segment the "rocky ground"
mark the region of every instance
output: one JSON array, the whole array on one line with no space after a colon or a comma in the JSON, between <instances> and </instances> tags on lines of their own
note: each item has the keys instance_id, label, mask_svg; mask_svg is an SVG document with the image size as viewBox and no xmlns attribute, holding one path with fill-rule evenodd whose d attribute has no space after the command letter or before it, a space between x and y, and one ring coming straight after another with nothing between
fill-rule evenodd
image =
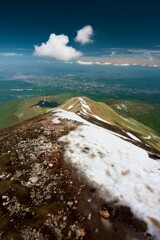
<instances>
[{"instance_id":1,"label":"rocky ground","mask_svg":"<svg viewBox=\"0 0 160 240\"><path fill-rule=\"evenodd\" d=\"M86 181L85 178L72 167L65 163L63 158L64 148L63 143L57 140L62 136L68 133L77 127L78 122L64 119L58 124L52 123L53 113L49 113L13 127L7 129L0 132L0 230L0 239L7 240L21 240L19 239L30 240L77 239L95 240L104 239L113 240L138 239L153 239L150 235L146 233L147 227L145 222L135 218L128 207L122 206L117 206L116 202L108 203L99 198L97 188Z\"/></svg>"}]
</instances>

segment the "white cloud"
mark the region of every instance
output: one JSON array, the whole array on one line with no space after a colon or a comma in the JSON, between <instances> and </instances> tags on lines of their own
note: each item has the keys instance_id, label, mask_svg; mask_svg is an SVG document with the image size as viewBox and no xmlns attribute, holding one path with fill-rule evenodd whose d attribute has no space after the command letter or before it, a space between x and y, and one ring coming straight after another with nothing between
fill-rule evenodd
<instances>
[{"instance_id":1,"label":"white cloud","mask_svg":"<svg viewBox=\"0 0 160 240\"><path fill-rule=\"evenodd\" d=\"M130 64L128 63L122 63L121 66L130 66Z\"/></svg>"},{"instance_id":2,"label":"white cloud","mask_svg":"<svg viewBox=\"0 0 160 240\"><path fill-rule=\"evenodd\" d=\"M127 63L126 63L116 63L112 65L117 66L123 66L126 67L131 65Z\"/></svg>"},{"instance_id":3,"label":"white cloud","mask_svg":"<svg viewBox=\"0 0 160 240\"><path fill-rule=\"evenodd\" d=\"M93 61L85 61L79 60L75 63L82 65L101 65L103 66L108 65L119 66L123 66L126 67L131 65L128 63L113 63L113 64L109 62L105 62Z\"/></svg>"},{"instance_id":4,"label":"white cloud","mask_svg":"<svg viewBox=\"0 0 160 240\"><path fill-rule=\"evenodd\" d=\"M58 60L69 61L72 59L82 56L82 53L78 51L72 47L66 45L69 43L69 39L68 36L64 35L65 34L57 35L53 33L53 34L50 35L49 39L46 43L42 43L40 46L35 46L35 50L34 55L37 56L50 57L54 58Z\"/></svg>"},{"instance_id":5,"label":"white cloud","mask_svg":"<svg viewBox=\"0 0 160 240\"><path fill-rule=\"evenodd\" d=\"M82 65L110 65L113 63L106 62L92 61L87 61L79 60L75 63Z\"/></svg>"},{"instance_id":6,"label":"white cloud","mask_svg":"<svg viewBox=\"0 0 160 240\"><path fill-rule=\"evenodd\" d=\"M113 63L107 62L103 62L102 65L111 65Z\"/></svg>"},{"instance_id":7,"label":"white cloud","mask_svg":"<svg viewBox=\"0 0 160 240\"><path fill-rule=\"evenodd\" d=\"M0 53L0 56L7 57L14 57L23 56L23 54L19 54L12 52L2 52L4 53Z\"/></svg>"},{"instance_id":8,"label":"white cloud","mask_svg":"<svg viewBox=\"0 0 160 240\"><path fill-rule=\"evenodd\" d=\"M94 63L95 62L87 61L83 61L79 60L75 63L82 65L93 65Z\"/></svg>"},{"instance_id":9,"label":"white cloud","mask_svg":"<svg viewBox=\"0 0 160 240\"><path fill-rule=\"evenodd\" d=\"M114 51L113 50L110 56L112 57L116 55L116 52Z\"/></svg>"},{"instance_id":10,"label":"white cloud","mask_svg":"<svg viewBox=\"0 0 160 240\"><path fill-rule=\"evenodd\" d=\"M67 64L73 64L73 62L71 60L70 62L66 61L64 62Z\"/></svg>"},{"instance_id":11,"label":"white cloud","mask_svg":"<svg viewBox=\"0 0 160 240\"><path fill-rule=\"evenodd\" d=\"M94 31L93 33L93 28L89 25L88 25L84 27L78 31L77 30L77 35L75 39L76 42L79 42L83 45L88 43L92 43L93 41L92 39L93 35Z\"/></svg>"}]
</instances>

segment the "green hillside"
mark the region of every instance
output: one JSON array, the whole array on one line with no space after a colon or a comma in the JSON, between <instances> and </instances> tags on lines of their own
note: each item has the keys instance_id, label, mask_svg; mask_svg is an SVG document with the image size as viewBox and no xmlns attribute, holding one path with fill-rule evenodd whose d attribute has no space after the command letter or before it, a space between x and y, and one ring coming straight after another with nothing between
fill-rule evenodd
<instances>
[{"instance_id":1,"label":"green hillside","mask_svg":"<svg viewBox=\"0 0 160 240\"><path fill-rule=\"evenodd\" d=\"M123 117L132 118L155 130L159 135L160 133L160 104L154 104L137 101L128 101L109 99L102 100L119 114L123 116Z\"/></svg>"},{"instance_id":2,"label":"green hillside","mask_svg":"<svg viewBox=\"0 0 160 240\"><path fill-rule=\"evenodd\" d=\"M118 126L126 130L134 133L141 137L147 141L153 146L157 146L157 148L160 148L160 139L158 135L160 135L160 129L159 125L160 119L160 104L149 104L137 101L128 101L109 99L103 99L102 98L103 102L97 102L90 99L86 97L81 97L84 99L91 110L87 113L91 118L95 115L111 124ZM54 108L38 106L37 105L39 102L44 100L49 103L52 102L56 102L63 109L75 112L81 111L81 105L79 102L78 97L72 97L73 95L65 93L67 94L61 94L50 96L44 96L26 99L22 100L18 100L4 103L0 103L0 127L1 129L15 124L47 112ZM71 106L75 106L71 108Z\"/></svg>"},{"instance_id":3,"label":"green hillside","mask_svg":"<svg viewBox=\"0 0 160 240\"><path fill-rule=\"evenodd\" d=\"M50 110L52 108L45 108L34 106L35 105L41 100L45 100L44 99L49 102L56 102L60 105L61 104L65 101L69 99L71 96L71 94L58 94L60 95L46 96L42 96L33 98L29 98L21 100L17 100L3 103L0 103L0 128L2 129L20 122L33 117L44 113Z\"/></svg>"}]
</instances>

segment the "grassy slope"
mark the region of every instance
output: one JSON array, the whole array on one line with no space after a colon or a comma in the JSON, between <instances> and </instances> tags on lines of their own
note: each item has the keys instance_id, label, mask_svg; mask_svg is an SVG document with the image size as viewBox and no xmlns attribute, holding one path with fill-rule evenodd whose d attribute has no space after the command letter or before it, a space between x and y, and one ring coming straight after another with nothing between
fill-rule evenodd
<instances>
[{"instance_id":1,"label":"grassy slope","mask_svg":"<svg viewBox=\"0 0 160 240\"><path fill-rule=\"evenodd\" d=\"M148 128L145 126L141 124L136 122L135 120L131 119L127 120L129 119L123 117L117 113L110 107L108 106L104 103L100 102L96 102L88 98L84 97L83 98L87 103L91 109L93 113L107 121L113 124L120 125L132 129L137 130L137 132L141 132L142 131L147 134L148 134ZM64 104L63 103L62 107L67 110L68 107L75 103L77 98L73 98L69 100ZM81 109L77 109L81 107L82 106L76 104L76 106L69 110L75 112Z\"/></svg>"},{"instance_id":2,"label":"grassy slope","mask_svg":"<svg viewBox=\"0 0 160 240\"><path fill-rule=\"evenodd\" d=\"M37 106L33 107L32 106L36 104L41 100L45 99L48 101L55 101L60 104L67 100L71 97L71 94L60 94L58 95L49 96L43 97L38 97L21 100L18 100L4 103L0 103L0 128L4 128L15 124L24 120L28 119L32 117L37 116L46 112L50 110L49 108L38 108Z\"/></svg>"},{"instance_id":3,"label":"grassy slope","mask_svg":"<svg viewBox=\"0 0 160 240\"><path fill-rule=\"evenodd\" d=\"M130 118L134 118L136 120L153 129L159 134L160 134L160 104L151 104L138 101L125 101L121 100L105 99L104 102L109 105L112 109L116 111L116 112L124 117ZM127 107L127 111L124 110L126 109L119 109L118 110L117 105L120 105L123 104Z\"/></svg>"},{"instance_id":4,"label":"grassy slope","mask_svg":"<svg viewBox=\"0 0 160 240\"><path fill-rule=\"evenodd\" d=\"M160 146L160 139L155 135L160 134L159 121L160 123L160 104L149 104L137 101L128 101L108 99L103 99L103 103L93 101L85 97L86 102L91 108L94 114L95 114L107 121L120 126L128 130L136 133L145 137L150 135L154 136L148 141L154 145L158 143L158 146ZM4 103L0 103L0 128L4 128L38 115L42 114L52 109L49 108L40 108L36 106L32 107L35 104L44 99L48 101L55 101L60 104L66 102L62 105L65 109L75 102L75 98L70 99L73 96L70 94L60 94L56 95L43 97L37 97L28 99L20 100ZM126 112L125 109L118 109L117 106L122 104L126 104L127 110ZM78 107L76 105L75 111L78 111ZM65 101L69 99L69 101L65 102ZM105 104L107 102L108 106Z\"/></svg>"},{"instance_id":5,"label":"grassy slope","mask_svg":"<svg viewBox=\"0 0 160 240\"><path fill-rule=\"evenodd\" d=\"M112 108L108 106L104 103L94 101L85 97L83 97L87 104L91 109L91 113L92 112L103 119L107 121L120 127L126 131L128 131L134 133L143 139L149 144L159 150L160 148L160 137L157 136L157 132L132 118L123 117L119 114L115 112ZM74 103L78 102L77 98L71 98L73 99L69 99L66 103L62 104L61 108L66 109L67 111L69 106L73 105L74 107L68 110L70 111L76 112L81 110L81 105L80 103L76 104ZM151 139L147 140L144 139L147 137L150 135Z\"/></svg>"}]
</instances>

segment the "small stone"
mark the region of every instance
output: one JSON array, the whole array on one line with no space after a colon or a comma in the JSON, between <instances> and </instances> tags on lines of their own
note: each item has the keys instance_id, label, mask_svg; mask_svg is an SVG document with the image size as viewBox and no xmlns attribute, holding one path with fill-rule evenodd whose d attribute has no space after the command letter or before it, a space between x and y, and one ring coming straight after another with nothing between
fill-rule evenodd
<instances>
[{"instance_id":1,"label":"small stone","mask_svg":"<svg viewBox=\"0 0 160 240\"><path fill-rule=\"evenodd\" d=\"M100 210L99 213L103 218L108 219L110 216L109 212L106 210Z\"/></svg>"},{"instance_id":2,"label":"small stone","mask_svg":"<svg viewBox=\"0 0 160 240\"><path fill-rule=\"evenodd\" d=\"M30 177L30 181L33 183L36 183L38 181L38 177L36 176L31 178Z\"/></svg>"},{"instance_id":3,"label":"small stone","mask_svg":"<svg viewBox=\"0 0 160 240\"><path fill-rule=\"evenodd\" d=\"M89 203L93 200L90 198L86 201Z\"/></svg>"},{"instance_id":4,"label":"small stone","mask_svg":"<svg viewBox=\"0 0 160 240\"><path fill-rule=\"evenodd\" d=\"M53 164L51 163L50 162L49 167L53 167Z\"/></svg>"},{"instance_id":5,"label":"small stone","mask_svg":"<svg viewBox=\"0 0 160 240\"><path fill-rule=\"evenodd\" d=\"M44 240L43 234L41 233L39 233L38 240Z\"/></svg>"},{"instance_id":6,"label":"small stone","mask_svg":"<svg viewBox=\"0 0 160 240\"><path fill-rule=\"evenodd\" d=\"M61 194L60 199L62 202L64 199L64 198Z\"/></svg>"},{"instance_id":7,"label":"small stone","mask_svg":"<svg viewBox=\"0 0 160 240\"><path fill-rule=\"evenodd\" d=\"M67 205L71 208L73 204L73 202L67 202Z\"/></svg>"},{"instance_id":8,"label":"small stone","mask_svg":"<svg viewBox=\"0 0 160 240\"><path fill-rule=\"evenodd\" d=\"M74 224L70 226L71 231L75 231L76 227L76 225Z\"/></svg>"},{"instance_id":9,"label":"small stone","mask_svg":"<svg viewBox=\"0 0 160 240\"><path fill-rule=\"evenodd\" d=\"M91 216L91 212L88 216L88 220L91 220L92 214Z\"/></svg>"},{"instance_id":10,"label":"small stone","mask_svg":"<svg viewBox=\"0 0 160 240\"><path fill-rule=\"evenodd\" d=\"M85 234L86 234L84 229L82 228L78 229L76 231L76 237L77 239L85 236Z\"/></svg>"},{"instance_id":11,"label":"small stone","mask_svg":"<svg viewBox=\"0 0 160 240\"><path fill-rule=\"evenodd\" d=\"M99 229L97 227L95 230L95 233L98 233L99 231Z\"/></svg>"},{"instance_id":12,"label":"small stone","mask_svg":"<svg viewBox=\"0 0 160 240\"><path fill-rule=\"evenodd\" d=\"M2 199L7 199L9 197L5 195L4 196L3 194Z\"/></svg>"},{"instance_id":13,"label":"small stone","mask_svg":"<svg viewBox=\"0 0 160 240\"><path fill-rule=\"evenodd\" d=\"M49 200L51 197L51 195L47 195L45 198L45 200Z\"/></svg>"},{"instance_id":14,"label":"small stone","mask_svg":"<svg viewBox=\"0 0 160 240\"><path fill-rule=\"evenodd\" d=\"M68 232L68 236L70 239L71 235L71 231Z\"/></svg>"}]
</instances>

